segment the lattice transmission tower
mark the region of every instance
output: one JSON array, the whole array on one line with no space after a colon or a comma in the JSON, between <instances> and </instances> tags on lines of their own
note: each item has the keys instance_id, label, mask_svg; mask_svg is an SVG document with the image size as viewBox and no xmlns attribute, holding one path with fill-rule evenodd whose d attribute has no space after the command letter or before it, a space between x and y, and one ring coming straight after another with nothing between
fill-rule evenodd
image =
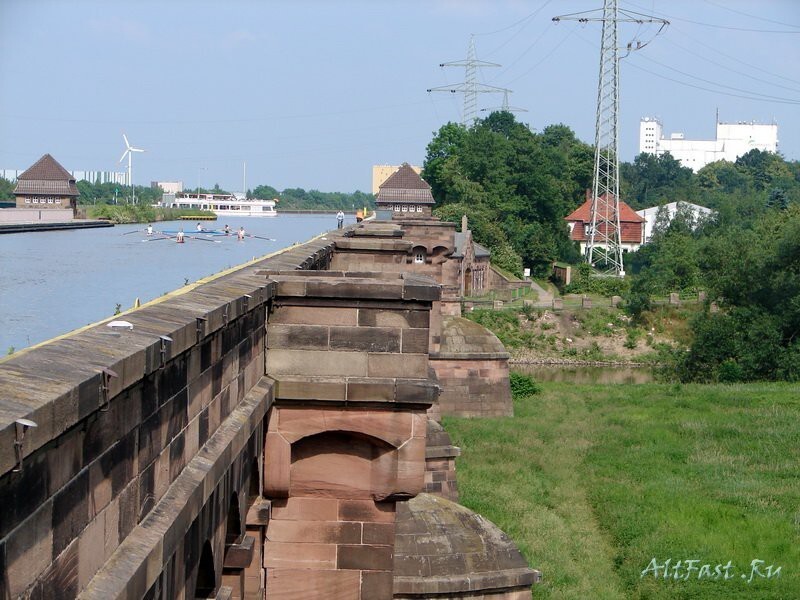
<instances>
[{"instance_id":1,"label":"lattice transmission tower","mask_svg":"<svg viewBox=\"0 0 800 600\"><path fill-rule=\"evenodd\" d=\"M478 94L485 93L497 93L511 91L506 89L479 83L477 79L478 68L487 67L500 67L500 64L478 60L476 56L474 36L471 36L469 45L467 58L463 60L441 63L439 67L465 67L465 81L461 83L431 88L426 91L431 92L439 92L464 93L464 101L461 124L468 128L478 119Z\"/></svg>"},{"instance_id":2,"label":"lattice transmission tower","mask_svg":"<svg viewBox=\"0 0 800 600\"><path fill-rule=\"evenodd\" d=\"M511 106L509 104L508 97L509 93L514 93L509 89L503 89L503 101L501 107L487 108L483 108L479 110L482 112L493 112L497 111L512 112L528 112L528 110L524 108Z\"/></svg>"},{"instance_id":3,"label":"lattice transmission tower","mask_svg":"<svg viewBox=\"0 0 800 600\"><path fill-rule=\"evenodd\" d=\"M618 154L619 132L619 61L633 51L643 48L670 23L666 20L630 11L620 11L616 0L604 0L604 8L554 17L552 21L571 20L582 22L602 22L600 65L597 100L595 136L595 154L589 230L585 256L588 263L594 266L602 262L607 273L620 277L624 276L619 208L619 159ZM659 29L646 42L638 38L639 33L624 48L625 54L621 57L618 41L618 23L634 23L639 25L639 31L646 24L660 25ZM602 16L589 16L601 10Z\"/></svg>"}]
</instances>

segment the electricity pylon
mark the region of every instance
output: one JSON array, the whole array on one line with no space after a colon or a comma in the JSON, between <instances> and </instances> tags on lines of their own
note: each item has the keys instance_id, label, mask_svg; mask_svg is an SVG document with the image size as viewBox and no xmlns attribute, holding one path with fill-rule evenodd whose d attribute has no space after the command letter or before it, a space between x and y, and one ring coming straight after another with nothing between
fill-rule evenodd
<instances>
[{"instance_id":1,"label":"electricity pylon","mask_svg":"<svg viewBox=\"0 0 800 600\"><path fill-rule=\"evenodd\" d=\"M439 67L465 67L465 81L461 83L431 88L426 91L431 92L447 92L456 93L460 92L464 94L464 104L462 116L462 125L469 128L477 119L477 94L482 93L497 93L507 91L506 89L479 83L477 81L477 67L500 67L500 64L477 60L474 42L474 36L471 35L467 59L463 60L441 63Z\"/></svg>"},{"instance_id":2,"label":"electricity pylon","mask_svg":"<svg viewBox=\"0 0 800 600\"><path fill-rule=\"evenodd\" d=\"M602 25L599 79L598 86L595 137L595 154L589 230L585 256L588 263L594 265L600 258L605 265L606 273L624 278L619 207L619 160L618 153L619 131L619 61L633 51L643 48L652 40L644 42L636 38L625 47L626 53L620 58L618 40L618 24L622 22L643 25L648 23L661 24L655 37L670 23L665 20L629 11L619 11L616 0L605 0L601 16L594 17L586 16L598 11L589 11L554 17L552 21L574 20L582 23L600 21Z\"/></svg>"},{"instance_id":3,"label":"electricity pylon","mask_svg":"<svg viewBox=\"0 0 800 600\"><path fill-rule=\"evenodd\" d=\"M528 112L528 110L524 108L510 106L508 99L508 94L513 92L509 89L503 89L503 93L504 95L502 104L500 107L488 108L482 108L480 112L493 112L497 111L512 112Z\"/></svg>"}]
</instances>

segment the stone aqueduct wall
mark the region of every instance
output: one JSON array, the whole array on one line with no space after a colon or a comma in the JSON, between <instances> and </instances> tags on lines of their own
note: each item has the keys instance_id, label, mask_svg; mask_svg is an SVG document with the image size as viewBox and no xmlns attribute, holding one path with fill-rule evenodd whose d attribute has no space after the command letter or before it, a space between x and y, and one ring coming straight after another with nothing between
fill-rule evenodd
<instances>
[{"instance_id":1,"label":"stone aqueduct wall","mask_svg":"<svg viewBox=\"0 0 800 600\"><path fill-rule=\"evenodd\" d=\"M427 491L456 499L453 461L457 453L445 432L429 423L426 413L440 391L430 378L429 348L440 343L429 332L440 325L440 287L430 278L406 275L392 252L376 259L376 273L358 273L349 263L360 242L331 235L290 249L122 316L133 329L112 329L102 324L11 357L0 364L0 598L250 598L270 598L392 598L396 502ZM431 276L448 267L438 257L444 251L436 244L429 248ZM532 583L530 574L510 579L515 585ZM19 419L31 419L38 426L26 428ZM343 245L337 260L335 243Z\"/></svg>"},{"instance_id":2,"label":"stone aqueduct wall","mask_svg":"<svg viewBox=\"0 0 800 600\"><path fill-rule=\"evenodd\" d=\"M255 546L242 535L250 522L265 521L263 511L247 503L261 492L259 465L263 459L263 422L274 396L274 383L264 376L265 321L278 284L254 275L264 264L251 266L124 316L134 328L109 330L104 324L11 357L0 368L0 598L164 598L191 597L204 589L246 576L239 564L247 561ZM264 262L274 269L326 268L331 258L331 242L320 240L293 248ZM23 433L15 419L29 419L38 424ZM18 447L24 456L20 469L15 451Z\"/></svg>"}]
</instances>

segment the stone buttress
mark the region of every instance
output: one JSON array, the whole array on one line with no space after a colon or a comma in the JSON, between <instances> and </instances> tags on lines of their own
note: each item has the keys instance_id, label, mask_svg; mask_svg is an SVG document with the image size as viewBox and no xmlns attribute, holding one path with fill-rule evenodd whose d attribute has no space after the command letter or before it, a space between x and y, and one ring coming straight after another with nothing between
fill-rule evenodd
<instances>
[{"instance_id":1,"label":"stone buttress","mask_svg":"<svg viewBox=\"0 0 800 600\"><path fill-rule=\"evenodd\" d=\"M274 379L275 400L269 414L264 453L264 495L272 501L272 517L267 527L263 561L266 569L266 599L310 598L375 600L392 598L396 502L421 493L425 479L426 412L438 393L438 386L428 379L428 344L431 304L439 298L439 286L429 278L395 273L371 274L328 271L264 273L278 286L267 328L266 372Z\"/></svg>"}]
</instances>

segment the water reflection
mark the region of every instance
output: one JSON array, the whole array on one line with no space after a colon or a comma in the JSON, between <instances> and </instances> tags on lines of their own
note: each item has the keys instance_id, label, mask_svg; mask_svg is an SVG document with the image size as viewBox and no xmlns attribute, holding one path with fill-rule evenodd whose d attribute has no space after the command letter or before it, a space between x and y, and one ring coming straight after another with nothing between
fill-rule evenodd
<instances>
[{"instance_id":1,"label":"water reflection","mask_svg":"<svg viewBox=\"0 0 800 600\"><path fill-rule=\"evenodd\" d=\"M624 367L571 365L511 364L511 370L532 376L536 381L545 382L563 382L579 384L639 384L650 383L655 381L652 371L649 367Z\"/></svg>"}]
</instances>

